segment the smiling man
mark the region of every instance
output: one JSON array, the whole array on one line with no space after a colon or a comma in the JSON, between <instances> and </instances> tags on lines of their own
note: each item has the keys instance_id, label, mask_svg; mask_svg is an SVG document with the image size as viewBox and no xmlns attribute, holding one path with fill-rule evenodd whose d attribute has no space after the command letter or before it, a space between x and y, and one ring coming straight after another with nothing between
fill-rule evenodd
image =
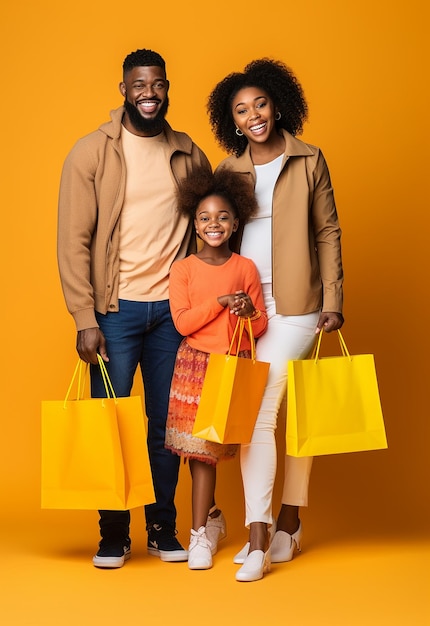
<instances>
[{"instance_id":1,"label":"smiling man","mask_svg":"<svg viewBox=\"0 0 430 626\"><path fill-rule=\"evenodd\" d=\"M130 395L136 368L140 366L144 384L146 412L148 419L148 445L156 502L145 507L149 552L165 561L187 560L187 553L176 538L176 512L174 501L180 459L164 447L170 385L177 349L182 338L175 329L171 318L168 297L168 282L171 263L196 250L192 223L176 210L176 184L199 166L210 168L207 158L186 134L172 130L166 120L169 87L163 58L153 50L142 49L128 54L123 64L123 79L119 86L125 105L111 112L111 121L77 142L65 160L60 186L58 232L58 258L61 281L67 306L75 321L77 333L77 350L81 359L91 364L91 392L93 397L104 397L105 392L98 365L97 352L104 359L117 397ZM101 542L92 563L97 567L120 568L130 556L129 511L100 511Z\"/></svg>"}]
</instances>

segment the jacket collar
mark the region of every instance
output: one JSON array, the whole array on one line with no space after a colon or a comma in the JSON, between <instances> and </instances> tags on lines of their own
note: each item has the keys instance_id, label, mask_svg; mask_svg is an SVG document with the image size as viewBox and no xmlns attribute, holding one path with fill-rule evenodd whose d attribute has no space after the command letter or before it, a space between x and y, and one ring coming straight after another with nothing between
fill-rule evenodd
<instances>
[{"instance_id":1,"label":"jacket collar","mask_svg":"<svg viewBox=\"0 0 430 626\"><path fill-rule=\"evenodd\" d=\"M192 149L192 140L187 134L180 132L174 131L166 120L164 123L164 130L167 140L167 141L173 152L180 151L191 155ZM103 124L98 129L112 139L119 140L121 135L122 121L124 113L124 107L122 106L110 112L111 121Z\"/></svg>"},{"instance_id":2,"label":"jacket collar","mask_svg":"<svg viewBox=\"0 0 430 626\"><path fill-rule=\"evenodd\" d=\"M314 154L313 146L309 145L298 139L283 129L282 131L285 141L285 151L282 166L282 168L290 157L303 156L310 156ZM241 156L237 157L237 161L240 165L241 170L255 174L254 165L251 158L249 143Z\"/></svg>"}]
</instances>

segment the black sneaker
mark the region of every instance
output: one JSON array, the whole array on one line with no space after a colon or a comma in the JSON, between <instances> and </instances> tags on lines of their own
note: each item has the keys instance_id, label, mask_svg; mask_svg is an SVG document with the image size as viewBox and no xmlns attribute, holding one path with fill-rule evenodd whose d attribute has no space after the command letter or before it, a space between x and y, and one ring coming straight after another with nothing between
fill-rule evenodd
<instances>
[{"instance_id":1,"label":"black sneaker","mask_svg":"<svg viewBox=\"0 0 430 626\"><path fill-rule=\"evenodd\" d=\"M147 545L148 553L154 556L158 556L162 561L171 562L179 562L188 560L188 552L184 549L176 538L177 531L174 528L167 524L162 525L157 523L150 523L147 525L148 537Z\"/></svg>"},{"instance_id":2,"label":"black sneaker","mask_svg":"<svg viewBox=\"0 0 430 626\"><path fill-rule=\"evenodd\" d=\"M102 539L99 544L99 550L93 558L93 563L95 567L104 568L119 568L124 565L125 561L129 559L131 555L130 540L118 541Z\"/></svg>"}]
</instances>

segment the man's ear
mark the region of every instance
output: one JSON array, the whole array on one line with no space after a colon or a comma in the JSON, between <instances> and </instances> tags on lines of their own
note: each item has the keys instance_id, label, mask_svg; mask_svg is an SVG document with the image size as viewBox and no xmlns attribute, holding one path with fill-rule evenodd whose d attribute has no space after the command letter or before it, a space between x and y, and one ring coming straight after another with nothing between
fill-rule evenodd
<instances>
[{"instance_id":1,"label":"man's ear","mask_svg":"<svg viewBox=\"0 0 430 626\"><path fill-rule=\"evenodd\" d=\"M119 88L120 92L125 99L126 96L126 86L124 82L120 82L119 84Z\"/></svg>"}]
</instances>

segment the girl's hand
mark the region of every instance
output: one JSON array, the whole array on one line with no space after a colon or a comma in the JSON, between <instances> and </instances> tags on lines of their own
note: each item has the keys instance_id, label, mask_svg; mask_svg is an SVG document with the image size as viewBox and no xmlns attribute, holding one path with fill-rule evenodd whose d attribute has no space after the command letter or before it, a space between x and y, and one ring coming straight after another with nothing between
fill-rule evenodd
<instances>
[{"instance_id":1,"label":"girl's hand","mask_svg":"<svg viewBox=\"0 0 430 626\"><path fill-rule=\"evenodd\" d=\"M235 294L233 306L230 310L235 315L243 317L250 317L255 313L255 309L254 305L250 296L242 291L239 291Z\"/></svg>"},{"instance_id":2,"label":"girl's hand","mask_svg":"<svg viewBox=\"0 0 430 626\"><path fill-rule=\"evenodd\" d=\"M238 291L233 294L229 294L218 297L218 302L223 306L229 308L231 313L242 317L249 317L255 312L255 308L251 299L247 294L242 291Z\"/></svg>"}]
</instances>

